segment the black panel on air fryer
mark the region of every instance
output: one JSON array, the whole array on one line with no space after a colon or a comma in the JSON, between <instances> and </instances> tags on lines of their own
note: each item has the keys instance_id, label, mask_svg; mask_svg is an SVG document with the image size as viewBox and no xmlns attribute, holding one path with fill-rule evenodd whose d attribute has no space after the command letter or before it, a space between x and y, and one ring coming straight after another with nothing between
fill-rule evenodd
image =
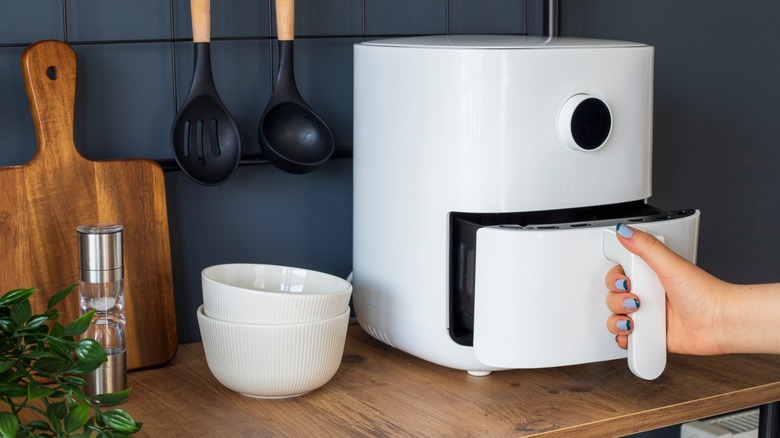
<instances>
[{"instance_id":1,"label":"black panel on air fryer","mask_svg":"<svg viewBox=\"0 0 780 438\"><path fill-rule=\"evenodd\" d=\"M581 102L572 114L571 125L571 130L572 136L578 146L586 150L592 150L601 146L606 140L610 133L612 124L612 118L608 107L603 101L597 98L588 98Z\"/></svg>"},{"instance_id":2,"label":"black panel on air fryer","mask_svg":"<svg viewBox=\"0 0 780 438\"><path fill-rule=\"evenodd\" d=\"M613 226L620 222L636 223L660 221L679 218L693 214L695 210L682 210L667 212L646 204L642 200L625 203L567 209L529 212L497 213L474 213L450 212L449 283L449 332L452 339L460 345L473 346L475 297L475 279L477 232L480 228L487 226L501 226L541 230L548 229L579 228L595 226Z\"/></svg>"}]
</instances>

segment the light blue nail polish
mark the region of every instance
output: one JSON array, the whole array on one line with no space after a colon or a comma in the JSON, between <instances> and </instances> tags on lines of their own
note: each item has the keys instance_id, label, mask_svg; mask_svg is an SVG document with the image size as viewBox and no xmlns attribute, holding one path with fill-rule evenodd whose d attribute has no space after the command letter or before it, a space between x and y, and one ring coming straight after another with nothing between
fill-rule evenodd
<instances>
[{"instance_id":1,"label":"light blue nail polish","mask_svg":"<svg viewBox=\"0 0 780 438\"><path fill-rule=\"evenodd\" d=\"M619 279L615 281L615 288L618 290L623 291L627 291L627 280L623 279Z\"/></svg>"},{"instance_id":2,"label":"light blue nail polish","mask_svg":"<svg viewBox=\"0 0 780 438\"><path fill-rule=\"evenodd\" d=\"M638 309L640 305L638 300L634 298L628 298L623 301L623 305L626 310L634 310Z\"/></svg>"},{"instance_id":3,"label":"light blue nail polish","mask_svg":"<svg viewBox=\"0 0 780 438\"><path fill-rule=\"evenodd\" d=\"M616 227L616 232L622 236L623 238L627 239L633 236L634 232L634 230L622 223L618 223Z\"/></svg>"},{"instance_id":4,"label":"light blue nail polish","mask_svg":"<svg viewBox=\"0 0 780 438\"><path fill-rule=\"evenodd\" d=\"M631 329L631 324L629 320L619 320L616 325L619 331L627 331Z\"/></svg>"}]
</instances>

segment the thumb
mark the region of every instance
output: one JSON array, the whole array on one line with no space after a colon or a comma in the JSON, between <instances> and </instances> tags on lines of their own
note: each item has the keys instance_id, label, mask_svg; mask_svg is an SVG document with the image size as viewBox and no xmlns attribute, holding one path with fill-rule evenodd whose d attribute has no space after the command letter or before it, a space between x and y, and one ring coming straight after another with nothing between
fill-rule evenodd
<instances>
[{"instance_id":1,"label":"thumb","mask_svg":"<svg viewBox=\"0 0 780 438\"><path fill-rule=\"evenodd\" d=\"M686 269L692 264L685 259L674 252L652 235L635 228L619 223L616 229L619 242L629 251L643 259L652 270L660 277L667 277L673 275L683 269Z\"/></svg>"}]
</instances>

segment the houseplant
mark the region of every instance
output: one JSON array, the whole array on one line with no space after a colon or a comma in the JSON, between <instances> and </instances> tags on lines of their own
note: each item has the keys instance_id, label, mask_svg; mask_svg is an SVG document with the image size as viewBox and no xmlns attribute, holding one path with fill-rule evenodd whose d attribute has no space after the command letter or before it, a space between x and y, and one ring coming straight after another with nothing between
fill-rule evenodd
<instances>
[{"instance_id":1,"label":"houseplant","mask_svg":"<svg viewBox=\"0 0 780 438\"><path fill-rule=\"evenodd\" d=\"M95 310L84 314L66 325L59 324L60 311L53 307L74 290L74 285L54 294L48 302L45 313L34 315L29 298L37 291L33 289L15 289L0 296L0 437L44 436L49 437L97 436L106 437L133 435L142 425L121 409L102 410L98 404L119 404L128 397L130 389L117 393L102 395L92 400L84 394L81 388L86 382L81 376L97 368L108 359L103 349L94 339L78 339L89 326Z\"/></svg>"}]
</instances>

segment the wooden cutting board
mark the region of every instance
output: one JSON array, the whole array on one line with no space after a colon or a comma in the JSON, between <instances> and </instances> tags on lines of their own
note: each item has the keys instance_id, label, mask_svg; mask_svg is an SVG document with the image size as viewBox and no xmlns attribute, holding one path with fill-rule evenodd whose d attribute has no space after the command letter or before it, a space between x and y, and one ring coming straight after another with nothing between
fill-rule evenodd
<instances>
[{"instance_id":1,"label":"wooden cutting board","mask_svg":"<svg viewBox=\"0 0 780 438\"><path fill-rule=\"evenodd\" d=\"M68 286L78 283L78 224L117 223L123 225L127 351L128 370L165 365L175 356L177 343L170 248L164 180L161 168L154 161L143 159L103 161L91 161L82 157L75 147L73 135L77 61L74 51L66 44L55 41L42 41L29 46L22 55L22 68L38 142L37 152L29 163L19 166L0 167L0 293L17 288L35 287L39 290L33 297L34 312L43 312L50 296ZM58 308L63 311L62 322L69 322L80 315L78 292L74 291Z\"/></svg>"}]
</instances>

